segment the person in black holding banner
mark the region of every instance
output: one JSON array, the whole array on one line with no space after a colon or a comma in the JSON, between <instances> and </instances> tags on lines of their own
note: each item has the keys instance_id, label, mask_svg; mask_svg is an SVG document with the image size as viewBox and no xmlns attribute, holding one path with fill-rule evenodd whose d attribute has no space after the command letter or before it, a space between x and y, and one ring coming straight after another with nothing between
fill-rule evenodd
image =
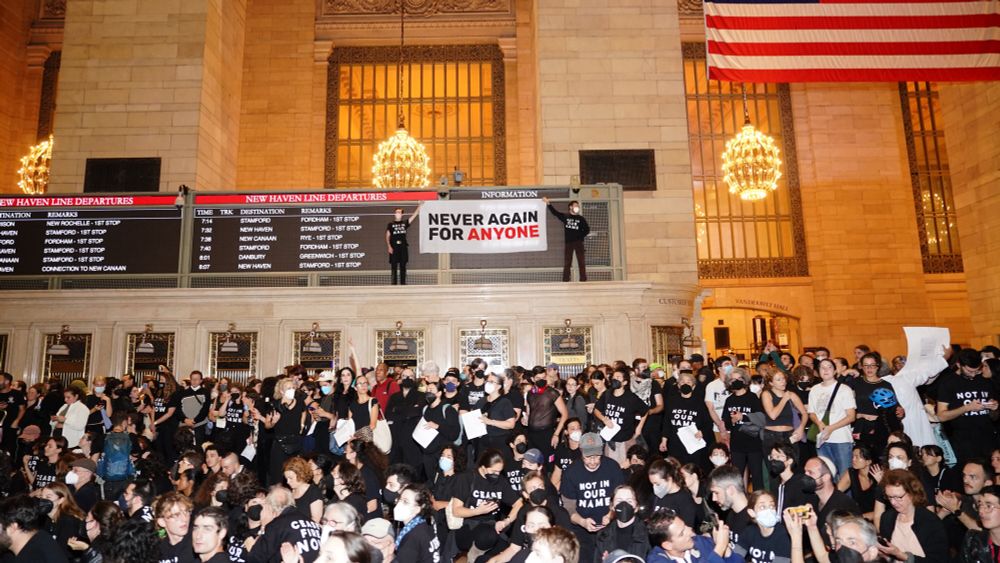
<instances>
[{"instance_id":1,"label":"person in black holding banner","mask_svg":"<svg viewBox=\"0 0 1000 563\"><path fill-rule=\"evenodd\" d=\"M547 205L549 210L564 226L564 249L563 282L570 282L570 270L574 253L575 253L579 270L579 281L587 281L585 262L585 255L584 240L591 230L586 220L580 213L580 202L571 200L569 207L570 214L566 215L556 210L547 197L542 199Z\"/></svg>"},{"instance_id":2,"label":"person in black holding banner","mask_svg":"<svg viewBox=\"0 0 1000 563\"><path fill-rule=\"evenodd\" d=\"M409 218L404 221L402 208L395 208L394 213L394 221L387 225L385 237L392 274L392 285L406 285L406 267L408 260L408 251L407 230L417 216L420 206L419 204Z\"/></svg>"}]
</instances>

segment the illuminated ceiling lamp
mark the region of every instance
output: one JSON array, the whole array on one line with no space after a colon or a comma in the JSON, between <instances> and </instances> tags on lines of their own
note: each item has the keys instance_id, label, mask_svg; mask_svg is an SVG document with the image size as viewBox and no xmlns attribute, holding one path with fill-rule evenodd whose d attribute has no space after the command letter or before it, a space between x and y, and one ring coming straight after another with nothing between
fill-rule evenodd
<instances>
[{"instance_id":1,"label":"illuminated ceiling lamp","mask_svg":"<svg viewBox=\"0 0 1000 563\"><path fill-rule=\"evenodd\" d=\"M153 328L153 324L146 324L141 342L136 346L135 351L136 354L143 354L147 355L155 353L155 349L153 344L148 339L152 332Z\"/></svg>"},{"instance_id":2,"label":"illuminated ceiling lamp","mask_svg":"<svg viewBox=\"0 0 1000 563\"><path fill-rule=\"evenodd\" d=\"M744 123L741 131L726 143L726 148L722 155L724 180L729 187L729 192L740 197L743 201L757 201L766 198L769 193L777 189L777 182L781 175L781 162L778 149L773 138L757 130L750 122L747 103L746 85L742 85L743 97Z\"/></svg>"},{"instance_id":3,"label":"illuminated ceiling lamp","mask_svg":"<svg viewBox=\"0 0 1000 563\"><path fill-rule=\"evenodd\" d=\"M49 179L49 168L51 160L52 150L54 138L51 134L48 139L29 148L29 153L20 159L21 167L17 173L19 177L18 186L25 194L34 195L45 193Z\"/></svg>"},{"instance_id":4,"label":"illuminated ceiling lamp","mask_svg":"<svg viewBox=\"0 0 1000 563\"><path fill-rule=\"evenodd\" d=\"M397 91L398 127L395 133L380 144L373 158L372 174L374 187L381 189L418 188L428 187L430 183L429 157L424 146L407 132L402 108L403 64L405 0L400 0L400 37Z\"/></svg>"},{"instance_id":5,"label":"illuminated ceiling lamp","mask_svg":"<svg viewBox=\"0 0 1000 563\"><path fill-rule=\"evenodd\" d=\"M56 336L56 341L47 349L47 354L51 356L68 356L70 352L69 348L62 341L65 335L69 334L69 325L62 325L60 332Z\"/></svg>"}]
</instances>

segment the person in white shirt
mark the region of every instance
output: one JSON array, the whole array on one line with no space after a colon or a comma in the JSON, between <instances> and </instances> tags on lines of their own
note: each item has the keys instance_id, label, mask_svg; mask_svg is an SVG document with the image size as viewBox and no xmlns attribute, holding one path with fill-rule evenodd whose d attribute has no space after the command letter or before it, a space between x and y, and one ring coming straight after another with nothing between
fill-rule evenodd
<instances>
[{"instance_id":1,"label":"person in white shirt","mask_svg":"<svg viewBox=\"0 0 1000 563\"><path fill-rule=\"evenodd\" d=\"M723 355L716 363L716 378L706 385L704 398L709 414L713 421L713 431L717 440L729 444L729 433L721 417L723 412L726 400L730 396L729 381L735 365L731 358Z\"/></svg>"},{"instance_id":2,"label":"person in white shirt","mask_svg":"<svg viewBox=\"0 0 1000 563\"><path fill-rule=\"evenodd\" d=\"M832 360L824 359L819 362L819 371L821 382L810 389L808 403L808 411L810 418L820 431L817 440L818 455L827 457L834 462L837 472L834 481L850 467L853 438L851 425L856 416L856 403L854 394L851 388L837 381L836 376L836 366Z\"/></svg>"}]
</instances>

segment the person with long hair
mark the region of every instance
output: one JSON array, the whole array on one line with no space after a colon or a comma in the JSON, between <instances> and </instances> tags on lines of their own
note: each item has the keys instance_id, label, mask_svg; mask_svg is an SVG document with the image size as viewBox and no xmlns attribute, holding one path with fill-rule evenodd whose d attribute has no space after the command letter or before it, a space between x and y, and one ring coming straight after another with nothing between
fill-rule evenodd
<instances>
[{"instance_id":1,"label":"person with long hair","mask_svg":"<svg viewBox=\"0 0 1000 563\"><path fill-rule=\"evenodd\" d=\"M76 537L68 539L68 545L73 551L81 552L78 560L82 563L102 563L104 553L108 548L118 527L125 519L123 512L113 501L99 501L86 516L85 522L86 540Z\"/></svg>"},{"instance_id":2,"label":"person with long hair","mask_svg":"<svg viewBox=\"0 0 1000 563\"><path fill-rule=\"evenodd\" d=\"M433 563L437 561L436 554L440 553L441 545L435 527L433 497L425 485L411 483L401 490L398 501L393 509L393 520L403 525L396 537L396 560L407 563Z\"/></svg>"},{"instance_id":3,"label":"person with long hair","mask_svg":"<svg viewBox=\"0 0 1000 563\"><path fill-rule=\"evenodd\" d=\"M60 435L67 439L67 448L72 449L77 446L86 429L89 411L82 401L84 395L77 387L69 386L64 392L64 404L57 414L51 417L53 431L53 435Z\"/></svg>"},{"instance_id":4,"label":"person with long hair","mask_svg":"<svg viewBox=\"0 0 1000 563\"><path fill-rule=\"evenodd\" d=\"M303 438L302 433L307 414L304 402L297 397L295 387L295 382L290 378L279 379L274 388L273 399L275 403L275 410L263 420L267 428L274 429L274 438L270 451L267 481L269 485L281 482L283 475L283 467L286 460L290 457L299 453L302 449Z\"/></svg>"},{"instance_id":5,"label":"person with long hair","mask_svg":"<svg viewBox=\"0 0 1000 563\"><path fill-rule=\"evenodd\" d=\"M359 469L348 461L344 460L333 466L332 473L334 485L334 491L339 501L348 504L354 508L366 519L370 509L365 495L366 489L365 484Z\"/></svg>"},{"instance_id":6,"label":"person with long hair","mask_svg":"<svg viewBox=\"0 0 1000 563\"><path fill-rule=\"evenodd\" d=\"M174 437L178 427L178 422L175 416L180 407L180 396L177 383L172 373L165 366L161 366L155 377L152 391L153 403L153 429L156 433L154 442L159 453L164 460L171 460L177 458L177 452L173 445Z\"/></svg>"},{"instance_id":7,"label":"person with long hair","mask_svg":"<svg viewBox=\"0 0 1000 563\"><path fill-rule=\"evenodd\" d=\"M794 445L799 443L805 435L805 429L808 423L808 414L805 406L797 394L788 390L788 376L780 370L776 370L765 379L765 386L761 393L761 402L766 416L764 432L762 438L762 449L765 456L769 454L775 444L786 439ZM799 422L795 424L795 413L798 414Z\"/></svg>"},{"instance_id":8,"label":"person with long hair","mask_svg":"<svg viewBox=\"0 0 1000 563\"><path fill-rule=\"evenodd\" d=\"M378 401L370 393L370 383L366 377L360 377L355 379L354 388L356 395L354 401L348 406L348 418L353 420L356 428L356 436L361 438L370 439L379 417L380 409Z\"/></svg>"},{"instance_id":9,"label":"person with long hair","mask_svg":"<svg viewBox=\"0 0 1000 563\"><path fill-rule=\"evenodd\" d=\"M313 472L309 463L301 457L296 456L288 459L283 466L283 472L286 483L292 492L297 509L304 515L308 516L315 522L319 522L322 516L323 506L323 498L317 486L312 483Z\"/></svg>"},{"instance_id":10,"label":"person with long hair","mask_svg":"<svg viewBox=\"0 0 1000 563\"><path fill-rule=\"evenodd\" d=\"M468 551L472 546L476 531L481 526L489 526L501 531L513 522L522 504L522 499L512 489L508 480L502 478L504 459L500 451L490 449L481 454L475 467L459 477L455 485L452 500L452 509L454 516L465 519L462 530L456 531L455 537L459 551Z\"/></svg>"},{"instance_id":11,"label":"person with long hair","mask_svg":"<svg viewBox=\"0 0 1000 563\"><path fill-rule=\"evenodd\" d=\"M47 485L39 492L38 496L51 502L53 507L48 514L51 528L49 532L56 540L58 545L62 546L67 556L71 554L68 548L68 539L83 535L85 514L75 501L72 494L67 486L59 481Z\"/></svg>"},{"instance_id":12,"label":"person with long hair","mask_svg":"<svg viewBox=\"0 0 1000 563\"><path fill-rule=\"evenodd\" d=\"M345 460L358 468L365 485L366 507L365 518L376 518L381 517L382 509L382 492L387 464L386 456L379 451L371 442L359 439L351 439L345 445Z\"/></svg>"},{"instance_id":13,"label":"person with long hair","mask_svg":"<svg viewBox=\"0 0 1000 563\"><path fill-rule=\"evenodd\" d=\"M838 490L849 493L858 504L866 518L872 519L876 498L878 493L877 482L873 475L874 460L871 451L863 444L858 443L853 446L851 467L841 477L837 485Z\"/></svg>"},{"instance_id":14,"label":"person with long hair","mask_svg":"<svg viewBox=\"0 0 1000 563\"><path fill-rule=\"evenodd\" d=\"M604 520L609 523L596 533L596 548L595 557L602 558L616 550L623 550L630 554L642 556L650 550L648 533L643 520L639 515L639 506L637 497L634 489L627 485L620 485L613 492L608 514Z\"/></svg>"},{"instance_id":15,"label":"person with long hair","mask_svg":"<svg viewBox=\"0 0 1000 563\"><path fill-rule=\"evenodd\" d=\"M326 542L322 545L319 556L314 563L372 563L368 548L368 543L361 535L351 532L335 531L328 537Z\"/></svg>"},{"instance_id":16,"label":"person with long hair","mask_svg":"<svg viewBox=\"0 0 1000 563\"><path fill-rule=\"evenodd\" d=\"M192 510L197 511L209 506L218 506L223 503L217 501L218 492L228 490L228 479L224 473L221 472L209 473L207 477L203 479L192 497L194 506ZM228 499L228 493L224 496Z\"/></svg>"},{"instance_id":17,"label":"person with long hair","mask_svg":"<svg viewBox=\"0 0 1000 563\"><path fill-rule=\"evenodd\" d=\"M921 561L933 562L946 561L948 557L948 541L944 525L934 513L927 509L927 498L920 480L911 472L900 469L893 469L885 472L880 484L890 506L880 517L879 534L888 540L886 544L879 545L879 552L890 561Z\"/></svg>"}]
</instances>

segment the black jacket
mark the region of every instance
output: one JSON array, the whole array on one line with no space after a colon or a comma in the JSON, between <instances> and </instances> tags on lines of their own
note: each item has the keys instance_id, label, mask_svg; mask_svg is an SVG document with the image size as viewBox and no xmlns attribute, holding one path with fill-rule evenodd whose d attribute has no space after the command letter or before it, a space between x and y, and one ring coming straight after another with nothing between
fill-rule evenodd
<instances>
[{"instance_id":1,"label":"black jacket","mask_svg":"<svg viewBox=\"0 0 1000 563\"><path fill-rule=\"evenodd\" d=\"M640 518L636 518L632 526L632 536L628 546L616 545L616 533L617 523L613 520L597 533L593 561L597 563L601 562L605 555L616 549L623 549L630 554L643 558L651 549L647 528ZM586 555L581 553L581 560L586 561Z\"/></svg>"},{"instance_id":2,"label":"black jacket","mask_svg":"<svg viewBox=\"0 0 1000 563\"><path fill-rule=\"evenodd\" d=\"M925 508L917 507L915 513L912 529L926 555L922 557L915 557L914 561L942 562L948 560L948 544L947 535L943 524L937 516ZM895 510L888 508L881 517L879 530L881 536L891 540L895 527L898 514Z\"/></svg>"},{"instance_id":3,"label":"black jacket","mask_svg":"<svg viewBox=\"0 0 1000 563\"><path fill-rule=\"evenodd\" d=\"M960 563L977 563L992 561L992 554L989 541L990 539L989 532L984 530L968 530L964 538L959 555L959 559Z\"/></svg>"},{"instance_id":4,"label":"black jacket","mask_svg":"<svg viewBox=\"0 0 1000 563\"><path fill-rule=\"evenodd\" d=\"M309 517L302 514L294 506L285 509L281 514L268 523L245 559L247 563L266 563L282 560L280 551L282 543L288 542L297 548L302 559L306 563L312 563L319 556L321 532L319 525L313 522Z\"/></svg>"}]
</instances>

